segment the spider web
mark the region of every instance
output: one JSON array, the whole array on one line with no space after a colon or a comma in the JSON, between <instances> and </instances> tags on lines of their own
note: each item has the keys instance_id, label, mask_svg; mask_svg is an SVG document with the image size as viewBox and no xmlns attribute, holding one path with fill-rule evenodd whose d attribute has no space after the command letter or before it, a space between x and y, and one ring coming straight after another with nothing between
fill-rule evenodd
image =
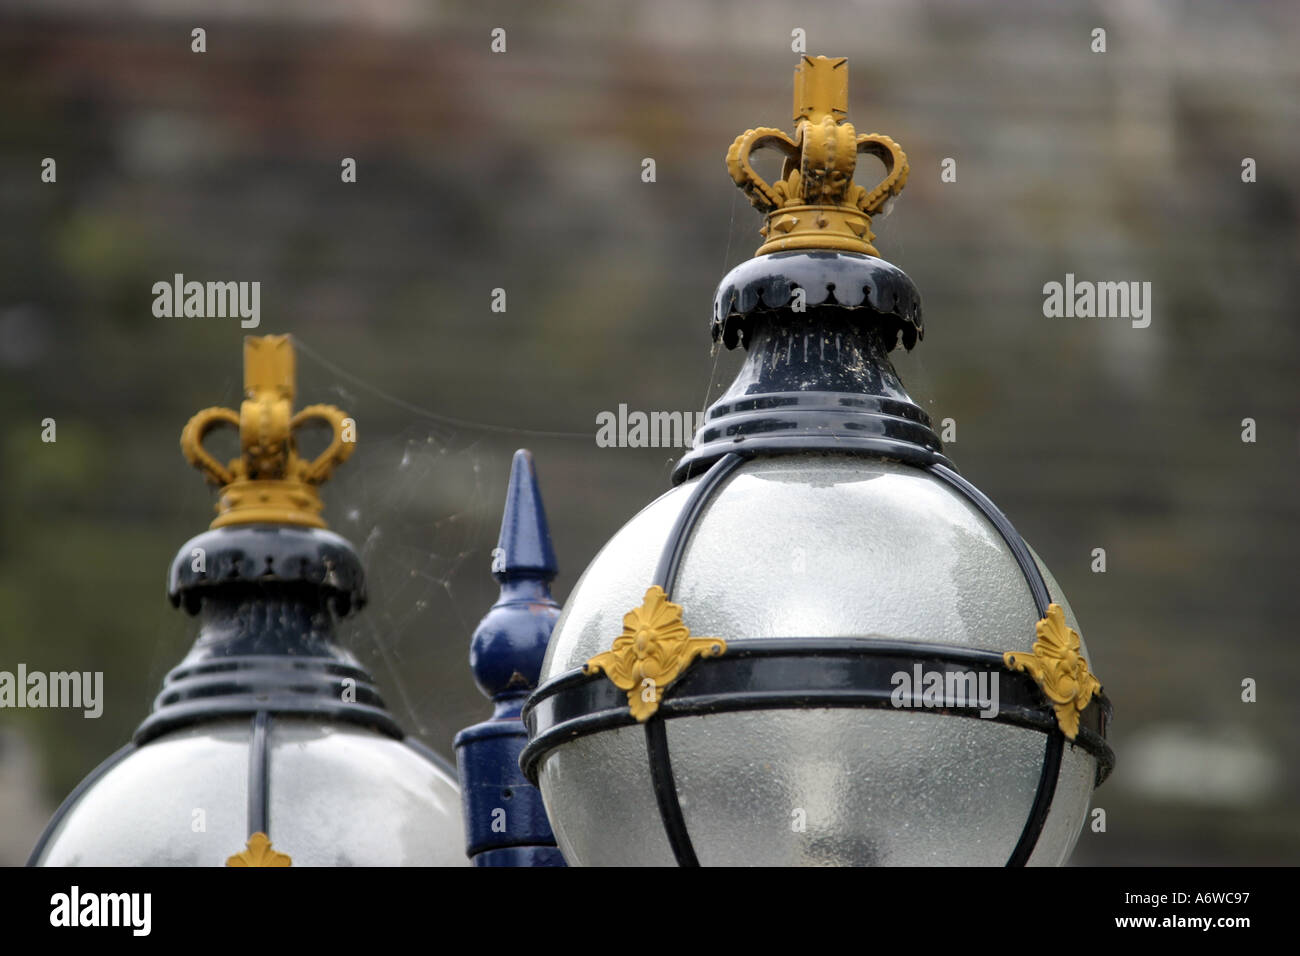
<instances>
[{"instance_id":1,"label":"spider web","mask_svg":"<svg viewBox=\"0 0 1300 956\"><path fill-rule=\"evenodd\" d=\"M491 550L496 546L509 471L511 448L501 449L501 443L540 437L592 440L591 433L543 431L456 419L415 404L345 370L295 337L295 349L309 363L300 369L300 395L338 405L359 423L355 453L322 490L329 527L353 543L365 567L369 602L363 610L340 623L338 643L357 656L376 679L387 706L405 729L450 756L450 737L462 727L486 718L487 702L475 691L467 660L470 639L480 618L497 598L498 588L490 573ZM312 435L303 440L303 455L313 455Z\"/></svg>"}]
</instances>

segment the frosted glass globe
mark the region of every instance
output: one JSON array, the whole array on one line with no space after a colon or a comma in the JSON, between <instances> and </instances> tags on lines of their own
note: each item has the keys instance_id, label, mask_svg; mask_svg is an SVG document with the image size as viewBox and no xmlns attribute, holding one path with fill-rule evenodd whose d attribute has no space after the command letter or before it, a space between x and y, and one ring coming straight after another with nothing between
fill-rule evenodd
<instances>
[{"instance_id":1,"label":"frosted glass globe","mask_svg":"<svg viewBox=\"0 0 1300 956\"><path fill-rule=\"evenodd\" d=\"M363 727L277 715L271 722L268 739L269 825L272 848L290 856L293 866L466 866L459 792L455 778L402 742ZM131 753L89 786L62 817L35 864L49 866L223 866L229 857L244 850L247 838L250 718L235 718L169 732Z\"/></svg>"},{"instance_id":2,"label":"frosted glass globe","mask_svg":"<svg viewBox=\"0 0 1300 956\"><path fill-rule=\"evenodd\" d=\"M673 592L692 634L734 641L773 638L867 638L1007 652L1031 650L1039 615L1024 575L997 528L956 489L922 469L880 460L837 454L800 454L747 461L714 491L688 541ZM699 862L707 865L1005 865L1030 815L1048 740L1042 732L1003 723L922 710L822 708L756 710L677 717L665 721L678 800ZM560 848L571 865L672 865L674 861L653 790L642 726L604 730L560 744L542 758L537 777ZM639 605L693 481L676 487L646 507L613 537L580 578L558 622L544 663L542 684L609 650L627 612ZM1052 808L1029 863L1058 866L1070 853L1089 806L1096 761L1067 743ZM1052 599L1078 629L1067 602L1040 562Z\"/></svg>"}]
</instances>

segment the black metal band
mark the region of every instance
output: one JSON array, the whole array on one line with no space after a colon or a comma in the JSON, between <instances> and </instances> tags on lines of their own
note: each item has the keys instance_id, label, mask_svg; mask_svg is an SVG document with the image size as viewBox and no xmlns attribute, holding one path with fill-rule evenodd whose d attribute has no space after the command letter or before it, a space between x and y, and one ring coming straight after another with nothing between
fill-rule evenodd
<instances>
[{"instance_id":1,"label":"black metal band","mask_svg":"<svg viewBox=\"0 0 1300 956\"><path fill-rule=\"evenodd\" d=\"M977 488L954 470L938 462L928 466L928 470L963 494L996 528L1011 551L1029 587L1040 619L1046 617L1048 606L1051 602L1045 581L1025 542L998 507Z\"/></svg>"},{"instance_id":2,"label":"black metal band","mask_svg":"<svg viewBox=\"0 0 1300 956\"><path fill-rule=\"evenodd\" d=\"M668 841L679 866L699 866L698 862L681 809L671 765L666 733L662 718L655 716L646 721L645 731L649 769L659 811ZM695 485L677 517L663 547L653 580L670 599L688 540L709 499L725 480L745 460L741 455L729 453L717 459Z\"/></svg>"},{"instance_id":3,"label":"black metal band","mask_svg":"<svg viewBox=\"0 0 1300 956\"><path fill-rule=\"evenodd\" d=\"M1057 726L1047 734L1043 764L1030 813L1016 846L1007 862L1006 867L1022 867L1026 866L1038 842L1047 819L1056 791L1063 754L1065 737ZM1100 774L1100 758L1097 766Z\"/></svg>"},{"instance_id":4,"label":"black metal band","mask_svg":"<svg viewBox=\"0 0 1300 956\"><path fill-rule=\"evenodd\" d=\"M297 714L366 725L399 740L405 735L387 710L367 671L336 658L246 655L212 658L193 665L183 665L170 672L155 703L154 712L140 725L133 738L138 746L166 732L196 722L224 717L251 716L263 710L279 714Z\"/></svg>"},{"instance_id":5,"label":"black metal band","mask_svg":"<svg viewBox=\"0 0 1300 956\"><path fill-rule=\"evenodd\" d=\"M135 743L128 743L117 750L92 770L69 794L58 807L42 832L26 863L30 867L38 866L40 858L54 833L64 818L86 792L113 768L137 750Z\"/></svg>"},{"instance_id":6,"label":"black metal band","mask_svg":"<svg viewBox=\"0 0 1300 956\"><path fill-rule=\"evenodd\" d=\"M920 468L950 463L937 448L926 446L918 435L929 428L901 418L866 413L839 400L823 408L809 407L819 395L799 396L799 404L780 413L742 414L713 419L715 408L709 412L710 419L697 437L697 443L674 469L672 477L675 484L688 480L716 462L722 454L741 447L747 457L807 454L816 452L858 455L875 459L895 460ZM750 432L741 431L748 423L754 428ZM898 432L911 433L905 437L895 437Z\"/></svg>"},{"instance_id":7,"label":"black metal band","mask_svg":"<svg viewBox=\"0 0 1300 956\"><path fill-rule=\"evenodd\" d=\"M808 708L893 708L972 718L980 717L979 701L945 699L939 707L913 697L900 708L896 673L939 672L954 675L997 673L999 680L999 707L996 715L983 718L1048 733L1059 732L1054 709L1030 674L1005 669L1001 656L995 652L932 644L878 640L869 638L787 638L730 641L724 656L698 659L662 700L656 715L664 719L757 709ZM601 675L586 675L578 668L540 687L529 700L522 714L530 739L519 760L528 778L536 783L538 765L545 754L560 744L595 732L637 724L627 708L626 694ZM1080 714L1080 729L1073 744L1098 759L1098 782L1103 781L1113 765L1113 755L1103 736L1110 709L1109 700L1100 695Z\"/></svg>"},{"instance_id":8,"label":"black metal band","mask_svg":"<svg viewBox=\"0 0 1300 956\"><path fill-rule=\"evenodd\" d=\"M709 499L731 473L746 459L739 454L731 453L717 459L691 491L690 496L680 511L664 545L652 583L661 587L670 599L688 541L695 526L699 520Z\"/></svg>"},{"instance_id":9,"label":"black metal band","mask_svg":"<svg viewBox=\"0 0 1300 956\"><path fill-rule=\"evenodd\" d=\"M977 488L954 471L938 463L928 466L931 472L952 486L970 500L997 529L1012 552L1029 587L1040 619L1046 617L1051 598L1045 580L1026 543L1003 513ZM1049 732L1043 763L1032 809L1016 847L1007 863L1007 867L1020 867L1026 865L1036 846L1050 810L1058 782L1063 756L1065 737L1057 725ZM1098 786L1104 778L1101 759L1098 759L1096 782ZM1108 774L1113 764L1113 752L1106 748L1109 764L1104 771ZM1104 721L1108 715L1099 713L1103 722L1097 733L1104 734Z\"/></svg>"},{"instance_id":10,"label":"black metal band","mask_svg":"<svg viewBox=\"0 0 1300 956\"><path fill-rule=\"evenodd\" d=\"M268 739L271 716L266 710L256 712L253 718L249 752L248 812L248 836L260 832L270 836L269 825L269 752Z\"/></svg>"},{"instance_id":11,"label":"black metal band","mask_svg":"<svg viewBox=\"0 0 1300 956\"><path fill-rule=\"evenodd\" d=\"M698 867L699 863L686 827L677 792L672 769L664 720L656 715L645 722L645 735L652 783L657 803L669 843L678 866L685 867Z\"/></svg>"}]
</instances>

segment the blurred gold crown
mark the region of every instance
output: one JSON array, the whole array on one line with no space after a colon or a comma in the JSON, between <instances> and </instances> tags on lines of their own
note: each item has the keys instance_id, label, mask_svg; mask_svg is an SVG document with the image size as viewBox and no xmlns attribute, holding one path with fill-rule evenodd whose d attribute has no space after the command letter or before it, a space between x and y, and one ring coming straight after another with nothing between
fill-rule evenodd
<instances>
[{"instance_id":1,"label":"blurred gold crown","mask_svg":"<svg viewBox=\"0 0 1300 956\"><path fill-rule=\"evenodd\" d=\"M848 59L804 56L794 76L794 117L796 128L793 140L781 130L766 127L748 130L736 139L727 153L727 171L766 218L760 233L766 240L754 255L785 251L814 249L837 250L879 255L871 243L870 219L904 188L909 171L905 153L890 137L879 134L858 134L848 119ZM752 150L772 147L786 156L780 180L773 185L764 181L749 164ZM879 158L887 170L886 178L870 191L852 182L858 153L868 153Z\"/></svg>"},{"instance_id":2,"label":"blurred gold crown","mask_svg":"<svg viewBox=\"0 0 1300 956\"><path fill-rule=\"evenodd\" d=\"M355 446L355 422L333 405L310 405L293 414L296 386L295 355L289 335L244 338L244 399L238 412L222 407L206 408L192 417L182 431L181 447L186 459L212 483L222 487L212 528L248 523L276 523L324 528L317 488L352 454ZM298 455L294 434L304 423L321 420L332 429L332 442L318 457L309 461ZM241 454L224 466L203 449L203 440L213 427L232 426L239 430Z\"/></svg>"}]
</instances>

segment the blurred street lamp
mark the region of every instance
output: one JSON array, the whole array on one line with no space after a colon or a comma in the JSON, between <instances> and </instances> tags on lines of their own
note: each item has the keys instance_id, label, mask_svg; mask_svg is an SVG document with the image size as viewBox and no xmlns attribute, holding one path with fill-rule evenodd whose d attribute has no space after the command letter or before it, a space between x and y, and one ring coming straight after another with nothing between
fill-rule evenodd
<instances>
[{"instance_id":1,"label":"blurred street lamp","mask_svg":"<svg viewBox=\"0 0 1300 956\"><path fill-rule=\"evenodd\" d=\"M713 341L748 350L745 364L674 471L674 487L627 522L586 569L556 625L538 687L522 712L531 738L521 764L540 788L559 846L570 865L904 864L1059 865L1069 858L1093 791L1114 765L1105 737L1110 707L1089 667L1074 615L1051 574L990 500L956 472L922 409L908 396L887 355L900 343L910 350L923 335L920 296L906 273L878 257L869 223L907 183L907 156L889 136L857 134L847 118L847 61L804 57L795 75L794 137L769 127L746 131L727 152L727 170L766 218L757 256L732 270L717 287L712 322ZM785 158L780 181L768 184L750 166L751 150L772 147ZM878 156L887 176L871 190L853 183L856 156Z\"/></svg>"},{"instance_id":2,"label":"blurred street lamp","mask_svg":"<svg viewBox=\"0 0 1300 956\"><path fill-rule=\"evenodd\" d=\"M240 409L208 408L193 416L181 435L185 457L221 490L217 517L208 531L183 544L170 567L169 594L173 604L200 618L197 640L185 660L168 674L152 711L129 743L92 772L61 805L39 840L30 861L38 865L465 865L456 773L445 761L402 730L386 709L371 676L335 642L335 622L362 608L366 599L362 566L350 543L325 528L317 489L355 448L355 423L332 405L311 405L294 414L295 370L293 345L286 335L245 339L245 397ZM223 465L202 447L206 434L222 425L239 431L241 456ZM332 431L331 444L314 461L298 456L295 433L312 422L325 423Z\"/></svg>"}]
</instances>

